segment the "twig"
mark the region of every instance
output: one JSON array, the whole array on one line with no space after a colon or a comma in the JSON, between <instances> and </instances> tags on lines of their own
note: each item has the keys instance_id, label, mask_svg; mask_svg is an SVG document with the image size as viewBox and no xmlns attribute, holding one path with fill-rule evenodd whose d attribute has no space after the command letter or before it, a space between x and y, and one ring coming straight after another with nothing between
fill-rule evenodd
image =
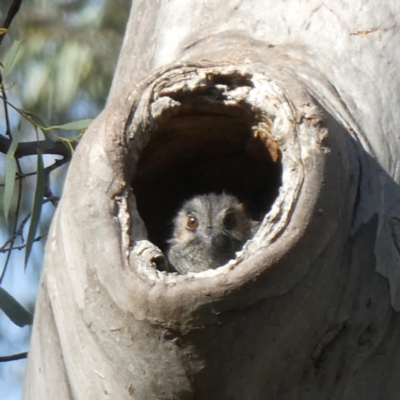
<instances>
[{"instance_id":1,"label":"twig","mask_svg":"<svg viewBox=\"0 0 400 400\"><path fill-rule=\"evenodd\" d=\"M52 146L45 145L46 142L43 140L39 141L39 145L42 151L42 154L46 154L59 155L65 157L68 162L71 158L71 152L63 143L59 141L55 142ZM30 142L22 142L18 144L15 154L15 158L20 158L26 156L37 155L38 141L32 141ZM11 139L9 139L5 136L0 134L0 152L6 154L11 144ZM71 146L76 147L75 142Z\"/></svg>"},{"instance_id":2,"label":"twig","mask_svg":"<svg viewBox=\"0 0 400 400\"><path fill-rule=\"evenodd\" d=\"M50 173L54 170L69 162L71 160L64 158L60 159L58 159L52 164L45 168L45 172L49 174ZM17 174L15 179L17 180L36 175L37 173L37 171L33 171L28 173L22 173L24 174L20 175ZM0 187L4 187L6 185L4 184L0 184Z\"/></svg>"},{"instance_id":3,"label":"twig","mask_svg":"<svg viewBox=\"0 0 400 400\"><path fill-rule=\"evenodd\" d=\"M0 362L5 362L18 360L27 358L28 354L28 352L22 352L24 353L13 354L15 355L4 356L0 356Z\"/></svg>"},{"instance_id":4,"label":"twig","mask_svg":"<svg viewBox=\"0 0 400 400\"><path fill-rule=\"evenodd\" d=\"M25 248L26 248L26 244L23 244L19 246L15 246L11 248L4 248L4 245L1 249L0 247L0 253L5 253L10 252L14 250L21 250ZM42 240L44 236L38 236L32 241L35 242Z\"/></svg>"},{"instance_id":5,"label":"twig","mask_svg":"<svg viewBox=\"0 0 400 400\"><path fill-rule=\"evenodd\" d=\"M8 30L8 29L11 24L11 23L18 12L20 7L22 3L22 0L13 0L13 1L8 11L6 18L2 27L4 29ZM1 44L3 39L5 35L0 35L0 44Z\"/></svg>"},{"instance_id":6,"label":"twig","mask_svg":"<svg viewBox=\"0 0 400 400\"><path fill-rule=\"evenodd\" d=\"M56 196L54 196L48 184L45 191L45 197L51 202L54 207L57 207L60 199L60 197Z\"/></svg>"},{"instance_id":7,"label":"twig","mask_svg":"<svg viewBox=\"0 0 400 400\"><path fill-rule=\"evenodd\" d=\"M23 242L24 240L22 236L24 227L24 226L31 216L31 212L29 212L21 222L18 229L13 236L8 239L3 245L0 249L0 253L6 251L9 244L16 240L16 238L20 236L22 240ZM43 205L52 200L50 199L44 199L43 201Z\"/></svg>"}]
</instances>

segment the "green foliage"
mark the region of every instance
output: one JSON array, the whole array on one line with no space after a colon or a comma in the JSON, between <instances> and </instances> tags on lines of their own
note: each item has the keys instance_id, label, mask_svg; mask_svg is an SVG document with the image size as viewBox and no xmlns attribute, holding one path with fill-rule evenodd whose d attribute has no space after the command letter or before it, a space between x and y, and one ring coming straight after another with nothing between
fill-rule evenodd
<instances>
[{"instance_id":1,"label":"green foliage","mask_svg":"<svg viewBox=\"0 0 400 400\"><path fill-rule=\"evenodd\" d=\"M3 79L4 81L17 63L18 62L18 58L21 54L20 50L21 40L16 40L18 41L14 41L6 53L2 60L3 72L2 70Z\"/></svg>"},{"instance_id":2,"label":"green foliage","mask_svg":"<svg viewBox=\"0 0 400 400\"><path fill-rule=\"evenodd\" d=\"M124 0L77 0L70 2L59 0L24 0L8 31L0 28L0 35L5 35L0 47L0 130L0 151L5 157L5 167L2 201L4 218L8 223L9 239L0 248L0 254L6 254L5 262L0 273L0 285L7 270L11 252L25 249L24 259L26 268L34 243L45 237L49 219L49 212L43 213L43 205L48 202L57 205L58 197L53 195L51 188L55 183L53 171L68 162L80 137L103 106L109 90L130 8L130 1ZM22 326L29 323L23 307L0 287L0 307L15 324ZM0 24L4 19L11 1L0 1ZM25 156L35 156L36 163L29 162L32 157L21 163ZM50 155L62 156L51 161ZM72 121L63 124L59 121Z\"/></svg>"},{"instance_id":3,"label":"green foliage","mask_svg":"<svg viewBox=\"0 0 400 400\"><path fill-rule=\"evenodd\" d=\"M20 95L24 103L23 107L43 116L52 123L58 120L71 120L75 99L90 101L88 117L94 117L103 106L108 93L120 48L127 18L129 13L130 0L99 0L95 2L88 0L77 0L70 2L51 0L24 0L19 13L6 37L8 48L6 58L15 54L15 61L12 78L23 81L23 85L19 87ZM9 44L18 39L20 42L17 51ZM0 7L5 12L9 4L2 1ZM0 57L4 62L4 55Z\"/></svg>"},{"instance_id":4,"label":"green foliage","mask_svg":"<svg viewBox=\"0 0 400 400\"><path fill-rule=\"evenodd\" d=\"M25 251L25 269L29 258L32 248L39 223L42 210L43 201L46 189L47 183L47 178L44 167L42 155L40 147L38 149L37 159L36 176L37 177L36 182L35 189L34 200L32 208L30 222L27 239Z\"/></svg>"},{"instance_id":5,"label":"green foliage","mask_svg":"<svg viewBox=\"0 0 400 400\"><path fill-rule=\"evenodd\" d=\"M33 315L22 306L15 298L10 295L7 291L0 287L0 308L8 317L12 322L21 327L27 325L31 325L33 321Z\"/></svg>"},{"instance_id":6,"label":"green foliage","mask_svg":"<svg viewBox=\"0 0 400 400\"><path fill-rule=\"evenodd\" d=\"M79 120L60 125L49 126L44 120L32 112L23 110L22 109L14 108L24 119L28 121L36 128L41 130L45 138L45 140L41 147L42 150L46 150L52 148L54 143L57 141L64 143L73 153L77 140L82 136L83 131L87 129L92 121L92 119ZM82 132L75 137L71 138L66 138L53 132L56 129L68 131L74 131L79 130Z\"/></svg>"},{"instance_id":7,"label":"green foliage","mask_svg":"<svg viewBox=\"0 0 400 400\"><path fill-rule=\"evenodd\" d=\"M0 167L0 192L0 237L7 235L5 242L0 245L0 254L4 261L0 261L0 309L15 324L21 327L32 324L33 316L1 286L5 276L10 270L15 278L16 271L29 267L28 274L18 277L18 285L41 261L37 251L31 258L35 242L43 244L54 210L58 203L59 195L54 195L52 189L57 188L61 193L63 172L58 173L63 165L67 165L81 136L104 105L109 90L131 2L127 0L23 0L18 14L12 14L5 26L4 21L12 2L17 13L19 0L0 0L0 165L5 164L4 173ZM3 351L0 355L0 363L26 357L26 353L3 356ZM8 336L1 331L0 339ZM46 203L53 205L44 209ZM17 255L21 249L25 254Z\"/></svg>"},{"instance_id":8,"label":"green foliage","mask_svg":"<svg viewBox=\"0 0 400 400\"><path fill-rule=\"evenodd\" d=\"M17 169L17 163L15 157L15 152L19 143L21 134L20 135L20 130L16 130L14 133L11 144L7 153L5 167L6 167L5 174L5 179L4 202L4 213L6 221L8 220L9 213L14 192L15 184Z\"/></svg>"},{"instance_id":9,"label":"green foliage","mask_svg":"<svg viewBox=\"0 0 400 400\"><path fill-rule=\"evenodd\" d=\"M54 129L73 130L78 130L87 129L91 123L92 121L91 119L88 119L84 120L76 121L62 125L54 126L50 128Z\"/></svg>"},{"instance_id":10,"label":"green foliage","mask_svg":"<svg viewBox=\"0 0 400 400\"><path fill-rule=\"evenodd\" d=\"M19 113L22 118L31 123L35 129L40 129L44 135L45 140L41 141L37 140L37 147L36 152L37 156L36 173L36 180L32 207L30 214L30 221L27 238L25 246L25 267L27 265L33 244L36 240L36 234L38 229L46 192L48 188L49 173L45 169L43 161L43 154L46 150L53 149L54 143L58 141L64 144L72 153L76 143L75 139L65 138L54 133L53 129L74 130L84 130L91 124L91 119L76 121L61 125L49 127L47 123L42 119L33 113L18 108L6 103ZM16 158L16 151L18 146L21 142L20 138L21 136L20 129L16 129L12 134L12 139L6 156L6 160L4 200L4 214L7 221L13 197L16 179L18 178L18 166ZM16 210L18 220L19 210Z\"/></svg>"}]
</instances>

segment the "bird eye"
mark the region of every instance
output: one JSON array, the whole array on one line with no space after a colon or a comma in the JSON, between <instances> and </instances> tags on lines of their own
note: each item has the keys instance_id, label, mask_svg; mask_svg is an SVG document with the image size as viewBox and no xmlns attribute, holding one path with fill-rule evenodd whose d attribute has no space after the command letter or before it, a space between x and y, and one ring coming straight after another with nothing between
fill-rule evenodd
<instances>
[{"instance_id":1,"label":"bird eye","mask_svg":"<svg viewBox=\"0 0 400 400\"><path fill-rule=\"evenodd\" d=\"M223 224L226 229L231 229L235 227L237 222L235 213L233 212L228 212L230 213L226 214L223 220Z\"/></svg>"},{"instance_id":2,"label":"bird eye","mask_svg":"<svg viewBox=\"0 0 400 400\"><path fill-rule=\"evenodd\" d=\"M198 227L199 223L198 219L193 215L188 215L187 218L187 228L188 228L192 230L196 229Z\"/></svg>"}]
</instances>

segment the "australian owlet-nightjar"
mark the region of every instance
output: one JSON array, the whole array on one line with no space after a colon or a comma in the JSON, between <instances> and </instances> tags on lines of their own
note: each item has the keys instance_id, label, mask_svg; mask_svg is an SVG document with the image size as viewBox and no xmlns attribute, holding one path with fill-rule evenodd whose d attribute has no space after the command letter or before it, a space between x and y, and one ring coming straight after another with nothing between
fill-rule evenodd
<instances>
[{"instance_id":1,"label":"australian owlet-nightjar","mask_svg":"<svg viewBox=\"0 0 400 400\"><path fill-rule=\"evenodd\" d=\"M236 197L226 194L208 194L196 196L185 202L175 217L172 238L168 241L169 245L167 252L168 259L177 272L184 274L190 272L198 272L216 268L226 263L231 259L235 258L235 253L240 250L246 241L251 238L254 227L254 223L247 214L243 206Z\"/></svg>"}]
</instances>

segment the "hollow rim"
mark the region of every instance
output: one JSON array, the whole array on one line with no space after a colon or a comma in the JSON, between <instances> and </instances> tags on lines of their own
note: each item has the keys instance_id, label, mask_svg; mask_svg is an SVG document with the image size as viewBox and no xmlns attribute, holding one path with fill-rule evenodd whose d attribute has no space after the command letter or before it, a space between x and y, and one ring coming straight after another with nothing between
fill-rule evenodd
<instances>
[{"instance_id":1,"label":"hollow rim","mask_svg":"<svg viewBox=\"0 0 400 400\"><path fill-rule=\"evenodd\" d=\"M326 144L329 138L320 111L306 92L292 76L283 74L281 81L255 70L251 65L227 65L181 64L156 73L146 84L140 99L135 108L127 135L130 142L131 152L139 154L148 142L149 136L166 117L179 111L180 105L176 95L197 96L211 88L226 102L236 103L251 110L259 124L267 123L273 138L282 153L282 184L278 196L263 221L259 230L237 255L236 259L219 268L194 274L180 275L157 271L151 261L157 254L157 248L142 240L135 242L135 237L130 236L128 256L128 275L133 273L153 288L141 302L158 302L161 295L164 304L155 312L152 307L145 307L155 313L151 318L162 319L165 312L179 299L180 309L169 310L175 315L183 313L190 315L196 309L223 301L227 307L244 306L242 292L250 293L244 302L250 304L266 296L273 296L288 292L307 272L311 261L321 250L334 227L327 229L322 235L315 235L309 223L316 213L321 213L319 223L332 221L332 214L324 211L319 194L326 178L325 165L332 143ZM221 82L221 78L234 77L239 84L229 91ZM332 211L333 215L343 206L339 200ZM137 208L124 210L137 217ZM313 247L303 250L304 242L310 242ZM338 170L334 179L340 179L342 171ZM138 280L132 279L132 291ZM299 260L302 253L307 258Z\"/></svg>"},{"instance_id":2,"label":"hollow rim","mask_svg":"<svg viewBox=\"0 0 400 400\"><path fill-rule=\"evenodd\" d=\"M165 120L188 110L177 100L181 97L208 97L211 93L215 98L219 98L219 109L233 104L250 111L257 122L252 128L265 134L263 139L272 141L282 149L282 162L284 166L283 173L281 194L277 197L271 210L265 217L261 227L253 240L266 247L278 239L289 222L293 207L298 197L304 178L299 140L296 136L296 122L298 118L295 107L290 101L286 92L277 81L272 80L258 73L252 73L249 68L239 68L235 66L211 67L183 66L179 68L167 71L156 78L151 86L146 90L137 107L129 132L129 138L131 142L131 150L136 154L140 154L148 143L151 132L157 129ZM226 85L220 83L231 79L235 86L227 89ZM290 146L290 154L286 151ZM257 250L253 246L252 251Z\"/></svg>"}]
</instances>

